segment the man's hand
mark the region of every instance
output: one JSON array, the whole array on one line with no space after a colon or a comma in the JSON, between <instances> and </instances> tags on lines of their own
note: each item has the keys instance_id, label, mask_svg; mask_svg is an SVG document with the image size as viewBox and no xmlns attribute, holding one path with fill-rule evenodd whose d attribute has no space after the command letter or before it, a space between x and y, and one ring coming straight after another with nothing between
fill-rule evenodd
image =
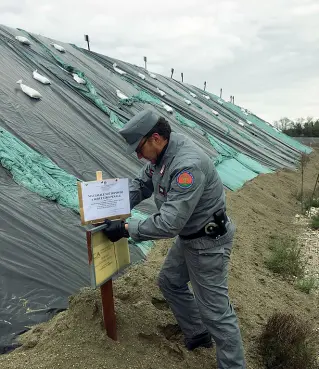
<instances>
[{"instance_id":1,"label":"man's hand","mask_svg":"<svg viewBox=\"0 0 319 369\"><path fill-rule=\"evenodd\" d=\"M125 222L122 220L116 220L112 221L107 219L105 221L106 227L104 230L104 232L107 236L111 242L115 242L119 240L124 237L128 237L128 233L126 229L125 228Z\"/></svg>"}]
</instances>

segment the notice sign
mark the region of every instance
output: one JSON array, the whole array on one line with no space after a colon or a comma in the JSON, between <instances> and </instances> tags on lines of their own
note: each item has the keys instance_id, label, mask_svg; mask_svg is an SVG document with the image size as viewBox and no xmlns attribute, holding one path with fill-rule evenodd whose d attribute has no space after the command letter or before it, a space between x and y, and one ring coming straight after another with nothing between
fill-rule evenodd
<instances>
[{"instance_id":1,"label":"notice sign","mask_svg":"<svg viewBox=\"0 0 319 369\"><path fill-rule=\"evenodd\" d=\"M91 284L93 288L100 286L125 267L130 264L130 257L128 244L128 240L124 238L114 243L109 240L102 230L106 226L102 225L91 230L92 231L87 231L87 240L88 252L91 275Z\"/></svg>"},{"instance_id":2,"label":"notice sign","mask_svg":"<svg viewBox=\"0 0 319 369\"><path fill-rule=\"evenodd\" d=\"M125 179L110 179L97 181L83 182L78 182L78 191L80 207L81 221L83 225L86 224L102 221L105 219L126 218L130 216L130 207L129 192L128 179L124 178Z\"/></svg>"}]
</instances>

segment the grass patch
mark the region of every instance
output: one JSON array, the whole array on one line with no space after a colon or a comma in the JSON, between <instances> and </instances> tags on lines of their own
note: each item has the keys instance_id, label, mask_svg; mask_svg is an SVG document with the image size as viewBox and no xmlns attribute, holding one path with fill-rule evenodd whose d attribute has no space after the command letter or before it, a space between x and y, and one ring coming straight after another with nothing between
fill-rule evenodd
<instances>
[{"instance_id":1,"label":"grass patch","mask_svg":"<svg viewBox=\"0 0 319 369\"><path fill-rule=\"evenodd\" d=\"M319 198L316 198L306 197L304 201L304 208L307 212L311 207L315 207L315 208L319 207Z\"/></svg>"},{"instance_id":2,"label":"grass patch","mask_svg":"<svg viewBox=\"0 0 319 369\"><path fill-rule=\"evenodd\" d=\"M315 277L311 276L312 277L308 277L302 278L297 280L296 285L297 288L301 291L305 293L310 294L312 290L317 289L318 287L318 281Z\"/></svg>"},{"instance_id":3,"label":"grass patch","mask_svg":"<svg viewBox=\"0 0 319 369\"><path fill-rule=\"evenodd\" d=\"M317 230L319 229L319 214L316 215L312 217L310 225L312 229Z\"/></svg>"},{"instance_id":4,"label":"grass patch","mask_svg":"<svg viewBox=\"0 0 319 369\"><path fill-rule=\"evenodd\" d=\"M313 191L307 190L308 191L304 191L303 196L301 192L302 191L297 191L294 196L299 202L303 201L303 209L302 213L305 214L311 207L315 207L315 208L319 207L319 186L318 189L317 189L314 194Z\"/></svg>"},{"instance_id":5,"label":"grass patch","mask_svg":"<svg viewBox=\"0 0 319 369\"><path fill-rule=\"evenodd\" d=\"M271 251L271 255L269 257L266 261L266 265L269 269L275 273L279 274L286 278L297 277L303 277L304 273L305 265L301 257L301 249L298 245L296 239L291 237L272 237L270 240L269 247Z\"/></svg>"},{"instance_id":6,"label":"grass patch","mask_svg":"<svg viewBox=\"0 0 319 369\"><path fill-rule=\"evenodd\" d=\"M298 319L294 314L276 313L270 317L259 338L259 348L267 369L318 369L316 362L316 344L314 331L308 322Z\"/></svg>"}]
</instances>

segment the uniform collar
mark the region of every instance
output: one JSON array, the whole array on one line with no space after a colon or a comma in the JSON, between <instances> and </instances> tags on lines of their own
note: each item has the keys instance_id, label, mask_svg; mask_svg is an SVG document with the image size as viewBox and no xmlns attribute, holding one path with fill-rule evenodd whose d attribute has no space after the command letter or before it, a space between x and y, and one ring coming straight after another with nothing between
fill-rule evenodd
<instances>
[{"instance_id":1,"label":"uniform collar","mask_svg":"<svg viewBox=\"0 0 319 369\"><path fill-rule=\"evenodd\" d=\"M164 147L157 160L155 165L158 166L159 166L164 163L165 160L170 157L175 155L177 143L177 137L175 133L173 132L172 132L169 140L165 147Z\"/></svg>"},{"instance_id":2,"label":"uniform collar","mask_svg":"<svg viewBox=\"0 0 319 369\"><path fill-rule=\"evenodd\" d=\"M162 159L164 156L169 144L169 140L167 143L168 144L166 144L157 158L155 165L157 166L161 163Z\"/></svg>"}]
</instances>

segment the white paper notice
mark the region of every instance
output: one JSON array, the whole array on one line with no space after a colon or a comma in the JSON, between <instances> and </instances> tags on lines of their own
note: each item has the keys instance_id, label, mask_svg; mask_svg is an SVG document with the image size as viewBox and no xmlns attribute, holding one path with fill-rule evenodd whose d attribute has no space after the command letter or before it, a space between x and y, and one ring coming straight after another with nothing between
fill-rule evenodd
<instances>
[{"instance_id":1,"label":"white paper notice","mask_svg":"<svg viewBox=\"0 0 319 369\"><path fill-rule=\"evenodd\" d=\"M129 189L128 178L122 179L112 179L90 182L82 182L81 185L83 206L84 222L116 216L129 214L130 212Z\"/></svg>"}]
</instances>

